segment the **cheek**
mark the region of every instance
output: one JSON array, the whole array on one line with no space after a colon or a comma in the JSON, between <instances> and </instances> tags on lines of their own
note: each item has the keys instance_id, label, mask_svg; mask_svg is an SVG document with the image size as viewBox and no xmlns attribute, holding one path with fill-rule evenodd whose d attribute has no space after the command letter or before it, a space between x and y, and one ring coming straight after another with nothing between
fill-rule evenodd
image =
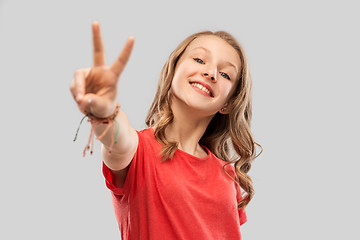
<instances>
[{"instance_id":1,"label":"cheek","mask_svg":"<svg viewBox=\"0 0 360 240\"><path fill-rule=\"evenodd\" d=\"M175 69L175 72L172 80L172 84L177 84L180 80L182 78L182 74L181 67L180 69L179 67Z\"/></svg>"},{"instance_id":2,"label":"cheek","mask_svg":"<svg viewBox=\"0 0 360 240\"><path fill-rule=\"evenodd\" d=\"M187 78L187 76L186 71L183 70L183 66L181 65L176 68L172 81L172 87L175 86L176 88L181 87L186 82Z\"/></svg>"},{"instance_id":3,"label":"cheek","mask_svg":"<svg viewBox=\"0 0 360 240\"><path fill-rule=\"evenodd\" d=\"M228 99L226 98L230 97L230 93L231 94L233 89L233 85L229 83L227 84L223 84L221 91L223 94L224 98Z\"/></svg>"},{"instance_id":4,"label":"cheek","mask_svg":"<svg viewBox=\"0 0 360 240\"><path fill-rule=\"evenodd\" d=\"M177 74L175 74L172 80L171 86L170 90L172 94L178 97L180 96L183 91L183 85L181 83L181 76Z\"/></svg>"}]
</instances>

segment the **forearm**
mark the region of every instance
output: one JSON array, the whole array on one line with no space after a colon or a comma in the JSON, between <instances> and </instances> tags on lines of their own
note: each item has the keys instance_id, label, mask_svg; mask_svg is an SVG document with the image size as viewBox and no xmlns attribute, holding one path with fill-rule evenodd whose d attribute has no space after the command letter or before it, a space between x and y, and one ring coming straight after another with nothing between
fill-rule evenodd
<instances>
[{"instance_id":1,"label":"forearm","mask_svg":"<svg viewBox=\"0 0 360 240\"><path fill-rule=\"evenodd\" d=\"M115 121L111 121L107 124L94 124L94 132L97 137L102 143L105 148L113 153L119 154L123 154L127 152L130 147L134 144L134 137L136 133L135 129L131 126L125 113L120 109L115 119Z\"/></svg>"},{"instance_id":2,"label":"forearm","mask_svg":"<svg viewBox=\"0 0 360 240\"><path fill-rule=\"evenodd\" d=\"M127 167L130 163L137 148L138 142L138 138L137 134L135 130L130 124L126 115L123 111L119 110L114 122L113 120L107 124L93 124L95 134L99 139L102 143L102 154L103 160L108 167L113 170L121 170ZM109 129L105 128L109 127Z\"/></svg>"}]
</instances>

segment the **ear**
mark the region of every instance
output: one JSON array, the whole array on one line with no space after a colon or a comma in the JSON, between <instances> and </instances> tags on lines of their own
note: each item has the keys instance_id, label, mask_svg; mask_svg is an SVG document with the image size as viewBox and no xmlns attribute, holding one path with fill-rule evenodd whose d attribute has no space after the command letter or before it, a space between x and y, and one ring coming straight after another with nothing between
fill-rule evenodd
<instances>
[{"instance_id":1,"label":"ear","mask_svg":"<svg viewBox=\"0 0 360 240\"><path fill-rule=\"evenodd\" d=\"M230 112L230 106L228 102L226 103L225 103L223 107L219 110L219 113L224 114L229 114Z\"/></svg>"}]
</instances>

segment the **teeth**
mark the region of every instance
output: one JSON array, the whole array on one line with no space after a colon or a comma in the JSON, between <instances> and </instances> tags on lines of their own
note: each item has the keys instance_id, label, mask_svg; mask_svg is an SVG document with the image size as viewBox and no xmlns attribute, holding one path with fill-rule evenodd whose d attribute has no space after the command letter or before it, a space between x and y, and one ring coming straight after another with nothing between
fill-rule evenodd
<instances>
[{"instance_id":1,"label":"teeth","mask_svg":"<svg viewBox=\"0 0 360 240\"><path fill-rule=\"evenodd\" d=\"M191 83L191 85L196 87L205 92L209 95L211 96L211 94L209 90L205 87L202 85L198 83Z\"/></svg>"}]
</instances>

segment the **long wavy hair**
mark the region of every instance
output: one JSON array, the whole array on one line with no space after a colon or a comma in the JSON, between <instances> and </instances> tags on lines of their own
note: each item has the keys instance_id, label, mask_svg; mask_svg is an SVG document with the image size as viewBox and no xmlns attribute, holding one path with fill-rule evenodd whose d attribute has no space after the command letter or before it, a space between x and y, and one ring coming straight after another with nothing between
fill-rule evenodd
<instances>
[{"instance_id":1,"label":"long wavy hair","mask_svg":"<svg viewBox=\"0 0 360 240\"><path fill-rule=\"evenodd\" d=\"M252 162L262 151L261 146L254 141L250 128L252 113L252 83L249 71L248 64L243 48L241 46L232 35L223 31L212 32L208 31L192 34L181 43L177 47L170 55L162 69L156 94L145 121L147 126L154 129L156 139L163 145L161 153L163 162L172 157L178 147L178 143L168 140L165 134L165 130L172 122L174 118L171 106L172 95L170 90L176 66L178 61L189 45L196 38L209 35L216 36L224 40L234 48L240 57L241 63L241 67L237 83L229 102L230 112L227 114L216 113L209 124L199 143L209 149L215 156L227 162L224 166L224 170L245 192L245 194L238 204L239 209L245 208L252 198L254 194L253 182L248 173L251 167ZM233 163L236 174L235 178L231 177L225 170L225 166ZM256 156L256 144L261 148L261 152Z\"/></svg>"}]
</instances>

